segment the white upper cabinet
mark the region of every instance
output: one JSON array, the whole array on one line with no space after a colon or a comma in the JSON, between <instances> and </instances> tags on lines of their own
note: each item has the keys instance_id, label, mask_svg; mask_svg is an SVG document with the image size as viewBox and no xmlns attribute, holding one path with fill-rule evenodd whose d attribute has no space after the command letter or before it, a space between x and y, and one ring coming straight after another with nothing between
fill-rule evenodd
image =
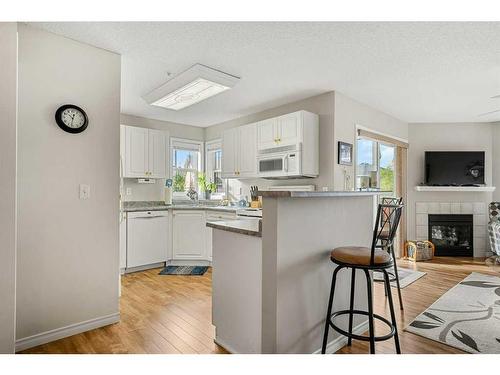
<instances>
[{"instance_id":1,"label":"white upper cabinet","mask_svg":"<svg viewBox=\"0 0 500 375\"><path fill-rule=\"evenodd\" d=\"M223 132L222 143L222 176L225 178L233 178L237 177L237 153L238 149L237 140L237 132L236 128L232 128Z\"/></svg>"},{"instance_id":2,"label":"white upper cabinet","mask_svg":"<svg viewBox=\"0 0 500 375\"><path fill-rule=\"evenodd\" d=\"M302 116L303 111L300 111L261 121L257 125L258 138L257 145L258 150L266 150L279 147L292 145L300 143L302 140L301 136Z\"/></svg>"},{"instance_id":3,"label":"white upper cabinet","mask_svg":"<svg viewBox=\"0 0 500 375\"><path fill-rule=\"evenodd\" d=\"M148 169L150 173L150 177L155 178L166 178L167 164L167 158L169 154L167 151L168 139L167 133L166 135L164 131L150 129L148 133L149 147L149 156L148 160L149 162Z\"/></svg>"},{"instance_id":4,"label":"white upper cabinet","mask_svg":"<svg viewBox=\"0 0 500 375\"><path fill-rule=\"evenodd\" d=\"M294 113L288 114L277 118L277 137L279 146L286 146L295 144L301 141L300 130L301 116L301 112L296 112Z\"/></svg>"},{"instance_id":5,"label":"white upper cabinet","mask_svg":"<svg viewBox=\"0 0 500 375\"><path fill-rule=\"evenodd\" d=\"M124 128L125 132L125 154L123 155L124 169L124 177L145 177L148 169L148 130L149 129L125 126Z\"/></svg>"},{"instance_id":6,"label":"white upper cabinet","mask_svg":"<svg viewBox=\"0 0 500 375\"><path fill-rule=\"evenodd\" d=\"M278 124L277 118L272 118L259 122L257 126L257 134L258 140L257 142L259 150L263 150L276 147L277 146L278 132L278 128L277 124Z\"/></svg>"},{"instance_id":7,"label":"white upper cabinet","mask_svg":"<svg viewBox=\"0 0 500 375\"><path fill-rule=\"evenodd\" d=\"M251 178L257 176L256 141L257 143L257 131L256 124L251 124L242 126L224 131L222 141L222 177L227 178Z\"/></svg>"},{"instance_id":8,"label":"white upper cabinet","mask_svg":"<svg viewBox=\"0 0 500 375\"><path fill-rule=\"evenodd\" d=\"M167 150L168 140L168 132L144 128L125 126L121 126L121 132L124 132L124 150L122 150L123 173L123 177L128 178L167 178L167 162L168 154Z\"/></svg>"},{"instance_id":9,"label":"white upper cabinet","mask_svg":"<svg viewBox=\"0 0 500 375\"><path fill-rule=\"evenodd\" d=\"M238 164L238 178L251 178L257 175L256 143L257 141L257 129L256 124L252 124L238 127L239 153Z\"/></svg>"}]
</instances>

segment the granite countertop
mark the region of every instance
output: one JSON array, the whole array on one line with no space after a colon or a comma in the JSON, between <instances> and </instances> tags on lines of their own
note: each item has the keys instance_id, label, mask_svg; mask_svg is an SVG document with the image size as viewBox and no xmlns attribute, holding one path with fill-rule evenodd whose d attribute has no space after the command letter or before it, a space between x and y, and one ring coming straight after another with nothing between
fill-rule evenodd
<instances>
[{"instance_id":1,"label":"granite countertop","mask_svg":"<svg viewBox=\"0 0 500 375\"><path fill-rule=\"evenodd\" d=\"M241 207L231 206L225 206L215 205L208 203L205 204L203 203L194 204L190 203L175 203L171 205L167 205L162 201L127 201L123 203L123 211L126 212L151 211L178 210L205 210L227 212L235 212Z\"/></svg>"},{"instance_id":2,"label":"granite countertop","mask_svg":"<svg viewBox=\"0 0 500 375\"><path fill-rule=\"evenodd\" d=\"M262 220L257 220L242 219L238 220L218 221L208 221L205 226L221 230L228 231L240 234L254 236L258 237L262 237Z\"/></svg>"},{"instance_id":3,"label":"granite countertop","mask_svg":"<svg viewBox=\"0 0 500 375\"><path fill-rule=\"evenodd\" d=\"M263 197L278 198L298 198L321 197L341 197L358 196L362 196L382 194L389 193L388 191L259 191L258 194Z\"/></svg>"}]
</instances>

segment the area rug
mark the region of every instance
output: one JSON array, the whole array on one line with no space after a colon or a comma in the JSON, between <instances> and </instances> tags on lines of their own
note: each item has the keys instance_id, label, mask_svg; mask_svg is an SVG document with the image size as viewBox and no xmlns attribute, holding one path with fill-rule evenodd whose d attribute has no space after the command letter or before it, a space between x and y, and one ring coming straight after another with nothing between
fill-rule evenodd
<instances>
[{"instance_id":1,"label":"area rug","mask_svg":"<svg viewBox=\"0 0 500 375\"><path fill-rule=\"evenodd\" d=\"M448 291L425 311L416 318L405 330L471 353L500 354L500 277L491 276L478 273L472 273L458 284Z\"/></svg>"},{"instance_id":2,"label":"area rug","mask_svg":"<svg viewBox=\"0 0 500 375\"><path fill-rule=\"evenodd\" d=\"M167 266L158 274L161 275L189 275L198 276L202 275L208 270L208 266Z\"/></svg>"},{"instance_id":3,"label":"area rug","mask_svg":"<svg viewBox=\"0 0 500 375\"><path fill-rule=\"evenodd\" d=\"M400 284L400 289L404 288L426 275L427 273L414 270L402 268L398 268L398 272ZM383 274L379 272L374 272L374 277L373 277L375 281L383 281ZM391 286L397 288L397 285L395 281L391 281ZM394 269L392 268L387 271L394 273ZM389 275L391 279L393 278Z\"/></svg>"}]
</instances>

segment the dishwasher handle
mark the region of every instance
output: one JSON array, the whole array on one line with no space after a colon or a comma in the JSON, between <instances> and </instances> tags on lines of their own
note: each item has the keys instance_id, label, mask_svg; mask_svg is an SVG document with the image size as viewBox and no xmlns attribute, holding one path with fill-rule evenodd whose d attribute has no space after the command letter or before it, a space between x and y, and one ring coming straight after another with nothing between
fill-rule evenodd
<instances>
[{"instance_id":1,"label":"dishwasher handle","mask_svg":"<svg viewBox=\"0 0 500 375\"><path fill-rule=\"evenodd\" d=\"M156 211L148 211L144 212L138 212L130 214L129 212L129 219L150 219L154 218L167 217L168 214L166 212Z\"/></svg>"}]
</instances>

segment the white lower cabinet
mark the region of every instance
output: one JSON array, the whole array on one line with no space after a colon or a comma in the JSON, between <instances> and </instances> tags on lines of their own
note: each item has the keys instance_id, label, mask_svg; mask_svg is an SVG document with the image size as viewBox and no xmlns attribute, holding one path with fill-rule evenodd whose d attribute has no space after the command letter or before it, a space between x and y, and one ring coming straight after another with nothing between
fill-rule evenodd
<instances>
[{"instance_id":1,"label":"white lower cabinet","mask_svg":"<svg viewBox=\"0 0 500 375\"><path fill-rule=\"evenodd\" d=\"M172 262L176 265L183 265L183 261L187 265L205 265L212 261L212 235L213 229L206 226L206 221L221 221L238 219L236 212L225 212L210 210L173 210L171 214L171 220L168 219L168 211L129 212L120 225L120 266L121 270L131 269L133 272L136 267L143 269L148 265L156 265L161 262Z\"/></svg>"},{"instance_id":2,"label":"white lower cabinet","mask_svg":"<svg viewBox=\"0 0 500 375\"><path fill-rule=\"evenodd\" d=\"M172 216L172 227L173 245L172 243L173 260L195 260L206 259L206 226L205 211L197 210L174 210Z\"/></svg>"}]
</instances>

